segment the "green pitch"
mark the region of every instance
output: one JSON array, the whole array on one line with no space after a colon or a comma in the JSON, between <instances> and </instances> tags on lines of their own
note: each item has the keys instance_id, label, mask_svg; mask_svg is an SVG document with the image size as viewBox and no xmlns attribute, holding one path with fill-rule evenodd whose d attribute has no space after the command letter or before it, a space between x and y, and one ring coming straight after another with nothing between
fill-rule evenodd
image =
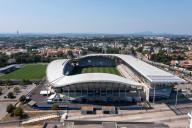
<instances>
[{"instance_id":1,"label":"green pitch","mask_svg":"<svg viewBox=\"0 0 192 128\"><path fill-rule=\"evenodd\" d=\"M111 74L120 75L119 71L115 68L117 67L86 67L82 68L79 68L74 70L72 74L76 74L87 73L107 73Z\"/></svg>"},{"instance_id":2,"label":"green pitch","mask_svg":"<svg viewBox=\"0 0 192 128\"><path fill-rule=\"evenodd\" d=\"M45 75L45 71L47 66L46 64L28 64L24 66L23 67L8 74L7 74L0 76L0 79L3 80L20 80L24 79L29 80L41 80L43 79Z\"/></svg>"}]
</instances>

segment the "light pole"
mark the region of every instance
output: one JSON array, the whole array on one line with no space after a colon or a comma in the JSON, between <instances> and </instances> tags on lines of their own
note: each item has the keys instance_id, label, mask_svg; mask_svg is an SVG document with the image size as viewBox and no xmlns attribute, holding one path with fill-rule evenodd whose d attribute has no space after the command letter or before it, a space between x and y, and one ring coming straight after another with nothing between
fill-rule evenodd
<instances>
[{"instance_id":1,"label":"light pole","mask_svg":"<svg viewBox=\"0 0 192 128\"><path fill-rule=\"evenodd\" d=\"M190 119L190 121L189 128L192 128L192 112L189 112L188 115Z\"/></svg>"},{"instance_id":2,"label":"light pole","mask_svg":"<svg viewBox=\"0 0 192 128\"><path fill-rule=\"evenodd\" d=\"M153 101L153 105L155 102L155 94L156 96L155 92L156 94L155 89L155 84L154 86L154 90Z\"/></svg>"},{"instance_id":3,"label":"light pole","mask_svg":"<svg viewBox=\"0 0 192 128\"><path fill-rule=\"evenodd\" d=\"M177 101L178 101L178 89L176 88L177 92L176 92L176 98L175 98L175 108L177 104ZM176 86L177 87L177 86Z\"/></svg>"},{"instance_id":4,"label":"light pole","mask_svg":"<svg viewBox=\"0 0 192 128\"><path fill-rule=\"evenodd\" d=\"M187 83L187 89L186 93L188 94L186 94L188 98L189 88Z\"/></svg>"}]
</instances>

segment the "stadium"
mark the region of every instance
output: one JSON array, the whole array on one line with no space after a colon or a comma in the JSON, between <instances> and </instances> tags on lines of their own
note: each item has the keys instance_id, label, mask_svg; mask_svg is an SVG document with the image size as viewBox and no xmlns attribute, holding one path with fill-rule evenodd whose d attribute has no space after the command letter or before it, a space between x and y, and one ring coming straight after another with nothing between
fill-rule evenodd
<instances>
[{"instance_id":1,"label":"stadium","mask_svg":"<svg viewBox=\"0 0 192 128\"><path fill-rule=\"evenodd\" d=\"M48 65L46 73L47 81L50 86L56 94L59 94L66 98L69 101L81 103L102 103L113 104L121 102L126 104L129 103L136 103L142 101L154 101L160 99L169 98L172 90L175 85L185 83L185 80L182 79L163 70L153 66L130 55L116 54L92 54L73 59L65 59L57 60L53 61Z\"/></svg>"}]
</instances>

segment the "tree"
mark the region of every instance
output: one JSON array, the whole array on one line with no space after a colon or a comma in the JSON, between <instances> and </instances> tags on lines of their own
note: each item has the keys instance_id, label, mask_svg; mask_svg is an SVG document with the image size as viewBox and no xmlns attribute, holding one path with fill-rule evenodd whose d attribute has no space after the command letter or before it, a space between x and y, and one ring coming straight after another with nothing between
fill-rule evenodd
<instances>
[{"instance_id":1,"label":"tree","mask_svg":"<svg viewBox=\"0 0 192 128\"><path fill-rule=\"evenodd\" d=\"M20 117L22 117L24 112L23 113L23 109L21 107L17 107L14 112L14 115Z\"/></svg>"},{"instance_id":2,"label":"tree","mask_svg":"<svg viewBox=\"0 0 192 128\"><path fill-rule=\"evenodd\" d=\"M20 85L25 85L25 79L23 79L20 81Z\"/></svg>"},{"instance_id":3,"label":"tree","mask_svg":"<svg viewBox=\"0 0 192 128\"><path fill-rule=\"evenodd\" d=\"M15 87L14 89L14 93L19 93L20 89L19 87Z\"/></svg>"},{"instance_id":4,"label":"tree","mask_svg":"<svg viewBox=\"0 0 192 128\"><path fill-rule=\"evenodd\" d=\"M59 105L55 103L53 104L51 109L54 110L59 110Z\"/></svg>"},{"instance_id":5,"label":"tree","mask_svg":"<svg viewBox=\"0 0 192 128\"><path fill-rule=\"evenodd\" d=\"M0 86L0 95L2 95L2 92L3 90Z\"/></svg>"},{"instance_id":6,"label":"tree","mask_svg":"<svg viewBox=\"0 0 192 128\"><path fill-rule=\"evenodd\" d=\"M131 50L131 54L134 56L136 56L136 52L133 47L129 50Z\"/></svg>"},{"instance_id":7,"label":"tree","mask_svg":"<svg viewBox=\"0 0 192 128\"><path fill-rule=\"evenodd\" d=\"M27 79L22 79L22 81L20 81L21 86L22 85L26 85L30 83L31 82Z\"/></svg>"},{"instance_id":8,"label":"tree","mask_svg":"<svg viewBox=\"0 0 192 128\"><path fill-rule=\"evenodd\" d=\"M119 54L119 49L117 48L107 48L107 53L118 54Z\"/></svg>"},{"instance_id":9,"label":"tree","mask_svg":"<svg viewBox=\"0 0 192 128\"><path fill-rule=\"evenodd\" d=\"M19 98L19 100L21 103L25 103L26 99L26 97L27 96L23 95Z\"/></svg>"},{"instance_id":10,"label":"tree","mask_svg":"<svg viewBox=\"0 0 192 128\"><path fill-rule=\"evenodd\" d=\"M142 52L143 55L151 53L149 51L145 50L143 51Z\"/></svg>"},{"instance_id":11,"label":"tree","mask_svg":"<svg viewBox=\"0 0 192 128\"><path fill-rule=\"evenodd\" d=\"M67 54L68 58L72 58L70 59L74 58L73 52L70 50L66 52L68 53Z\"/></svg>"},{"instance_id":12,"label":"tree","mask_svg":"<svg viewBox=\"0 0 192 128\"><path fill-rule=\"evenodd\" d=\"M82 55L87 55L87 51L86 50L82 50Z\"/></svg>"},{"instance_id":13,"label":"tree","mask_svg":"<svg viewBox=\"0 0 192 128\"><path fill-rule=\"evenodd\" d=\"M140 47L136 50L140 53L142 53L143 49L143 47Z\"/></svg>"},{"instance_id":14,"label":"tree","mask_svg":"<svg viewBox=\"0 0 192 128\"><path fill-rule=\"evenodd\" d=\"M151 56L151 60L156 62L160 62L165 64L169 64L171 60L171 57L167 55L164 51L160 50L158 54L152 54Z\"/></svg>"},{"instance_id":15,"label":"tree","mask_svg":"<svg viewBox=\"0 0 192 128\"><path fill-rule=\"evenodd\" d=\"M41 56L37 55L34 55L33 57L33 61L36 62L34 63L41 62Z\"/></svg>"},{"instance_id":16,"label":"tree","mask_svg":"<svg viewBox=\"0 0 192 128\"><path fill-rule=\"evenodd\" d=\"M102 48L94 47L88 47L88 51L90 51L98 53L102 53Z\"/></svg>"},{"instance_id":17,"label":"tree","mask_svg":"<svg viewBox=\"0 0 192 128\"><path fill-rule=\"evenodd\" d=\"M5 81L6 88L8 89L8 87L11 83L11 81L9 79Z\"/></svg>"},{"instance_id":18,"label":"tree","mask_svg":"<svg viewBox=\"0 0 192 128\"><path fill-rule=\"evenodd\" d=\"M13 92L9 92L7 96L8 96L8 98L12 99L16 97L14 96Z\"/></svg>"},{"instance_id":19,"label":"tree","mask_svg":"<svg viewBox=\"0 0 192 128\"><path fill-rule=\"evenodd\" d=\"M12 104L10 104L8 105L6 110L9 114L14 112L15 108L16 107Z\"/></svg>"},{"instance_id":20,"label":"tree","mask_svg":"<svg viewBox=\"0 0 192 128\"><path fill-rule=\"evenodd\" d=\"M2 53L0 53L0 67L3 67L7 65L7 60L10 58L8 56Z\"/></svg>"}]
</instances>

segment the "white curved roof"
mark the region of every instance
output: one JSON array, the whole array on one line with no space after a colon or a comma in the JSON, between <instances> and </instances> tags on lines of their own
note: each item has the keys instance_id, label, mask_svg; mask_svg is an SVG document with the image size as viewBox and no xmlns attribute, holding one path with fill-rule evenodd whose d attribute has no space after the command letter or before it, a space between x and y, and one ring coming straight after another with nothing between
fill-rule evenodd
<instances>
[{"instance_id":1,"label":"white curved roof","mask_svg":"<svg viewBox=\"0 0 192 128\"><path fill-rule=\"evenodd\" d=\"M53 86L58 87L77 83L94 82L113 82L137 86L143 86L143 85L139 83L123 77L111 74L105 73L87 73L74 75L66 76L63 73L63 69L68 60L67 59L63 59L61 60L57 60L53 61L48 65L46 73L48 82L50 82ZM134 57L129 55L115 54L94 54L90 55L84 56L81 58L89 56L114 56L119 58L123 60L131 67L144 77L149 81L152 83L181 83L185 82L184 80L180 78L162 70L149 64L142 61Z\"/></svg>"},{"instance_id":2,"label":"white curved roof","mask_svg":"<svg viewBox=\"0 0 192 128\"><path fill-rule=\"evenodd\" d=\"M52 83L53 82L63 77L64 75L63 74L63 70L65 63L69 60L67 59L61 59L59 60L55 60L48 64L46 72L46 76L48 81Z\"/></svg>"},{"instance_id":3,"label":"white curved roof","mask_svg":"<svg viewBox=\"0 0 192 128\"><path fill-rule=\"evenodd\" d=\"M152 83L164 83L162 82L169 83L181 83L185 82L184 80L172 74L158 68L147 63L136 58L132 56L122 55L117 55L118 57L122 59L130 66L144 77L150 81Z\"/></svg>"},{"instance_id":4,"label":"white curved roof","mask_svg":"<svg viewBox=\"0 0 192 128\"><path fill-rule=\"evenodd\" d=\"M108 82L121 83L127 85L139 86L143 86L143 85L134 81L132 81L126 78L119 76L111 74L105 73L87 73L74 75L66 76L63 74L63 70L65 63L69 60L65 59L61 59L63 60L57 60L53 61L48 65L46 73L47 74L47 78L48 82L49 82L55 87L61 87L67 85L75 84L78 83L95 82Z\"/></svg>"},{"instance_id":5,"label":"white curved roof","mask_svg":"<svg viewBox=\"0 0 192 128\"><path fill-rule=\"evenodd\" d=\"M174 75L163 70L149 64L141 60L130 55L116 54L91 54L86 56L115 56L123 60L131 67L141 75L144 77L151 83L182 83L186 82L186 81Z\"/></svg>"},{"instance_id":6,"label":"white curved roof","mask_svg":"<svg viewBox=\"0 0 192 128\"><path fill-rule=\"evenodd\" d=\"M141 86L141 84L130 80L123 77L111 74L103 73L86 73L82 74L68 76L65 76L61 79L58 80L53 83L55 87L61 87L67 85L75 84L79 83L94 82L109 82L125 84L126 85Z\"/></svg>"}]
</instances>

